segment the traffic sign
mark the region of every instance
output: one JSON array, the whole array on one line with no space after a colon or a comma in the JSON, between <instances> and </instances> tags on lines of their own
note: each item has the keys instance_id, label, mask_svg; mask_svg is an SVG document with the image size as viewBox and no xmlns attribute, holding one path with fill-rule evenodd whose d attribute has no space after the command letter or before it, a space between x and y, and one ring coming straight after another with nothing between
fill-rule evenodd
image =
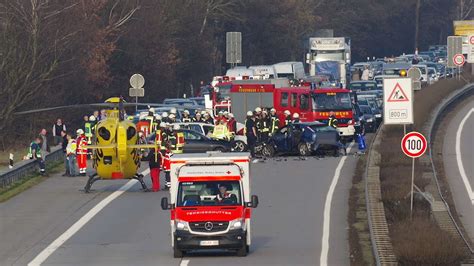
<instances>
[{"instance_id":1,"label":"traffic sign","mask_svg":"<svg viewBox=\"0 0 474 266\"><path fill-rule=\"evenodd\" d=\"M454 65L458 67L463 66L465 62L465 58L463 54L456 54L455 56L454 54L453 61Z\"/></svg>"},{"instance_id":2,"label":"traffic sign","mask_svg":"<svg viewBox=\"0 0 474 266\"><path fill-rule=\"evenodd\" d=\"M468 49L467 63L474 63L474 35L470 35L468 38Z\"/></svg>"},{"instance_id":3,"label":"traffic sign","mask_svg":"<svg viewBox=\"0 0 474 266\"><path fill-rule=\"evenodd\" d=\"M131 88L139 89L144 87L145 81L144 77L140 74L133 74L130 79L130 85L133 87Z\"/></svg>"},{"instance_id":4,"label":"traffic sign","mask_svg":"<svg viewBox=\"0 0 474 266\"><path fill-rule=\"evenodd\" d=\"M427 141L425 137L420 133L415 131L413 132L407 133L403 138L401 142L401 147L403 152L409 157L413 158L417 158L421 156L426 152L427 146Z\"/></svg>"},{"instance_id":5,"label":"traffic sign","mask_svg":"<svg viewBox=\"0 0 474 266\"><path fill-rule=\"evenodd\" d=\"M461 36L448 36L447 41L447 58L450 60L447 60L447 67L451 67L452 68L457 67L454 63L453 59L456 54L462 54L463 42L463 37Z\"/></svg>"},{"instance_id":6,"label":"traffic sign","mask_svg":"<svg viewBox=\"0 0 474 266\"><path fill-rule=\"evenodd\" d=\"M421 77L421 70L417 67L411 67L408 71L408 72L407 76L411 78L414 81L419 81Z\"/></svg>"},{"instance_id":7,"label":"traffic sign","mask_svg":"<svg viewBox=\"0 0 474 266\"><path fill-rule=\"evenodd\" d=\"M412 78L384 78L384 124L413 124L413 99Z\"/></svg>"},{"instance_id":8,"label":"traffic sign","mask_svg":"<svg viewBox=\"0 0 474 266\"><path fill-rule=\"evenodd\" d=\"M129 96L132 97L144 97L144 88L129 88Z\"/></svg>"}]
</instances>

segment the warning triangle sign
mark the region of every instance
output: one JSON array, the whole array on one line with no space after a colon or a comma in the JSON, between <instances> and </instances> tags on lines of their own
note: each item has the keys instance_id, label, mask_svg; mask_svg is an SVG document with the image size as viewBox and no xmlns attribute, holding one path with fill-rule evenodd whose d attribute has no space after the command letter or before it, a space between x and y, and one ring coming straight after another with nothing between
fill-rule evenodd
<instances>
[{"instance_id":1,"label":"warning triangle sign","mask_svg":"<svg viewBox=\"0 0 474 266\"><path fill-rule=\"evenodd\" d=\"M387 102L404 102L409 101L408 97L407 96L398 82L397 82L388 99Z\"/></svg>"}]
</instances>

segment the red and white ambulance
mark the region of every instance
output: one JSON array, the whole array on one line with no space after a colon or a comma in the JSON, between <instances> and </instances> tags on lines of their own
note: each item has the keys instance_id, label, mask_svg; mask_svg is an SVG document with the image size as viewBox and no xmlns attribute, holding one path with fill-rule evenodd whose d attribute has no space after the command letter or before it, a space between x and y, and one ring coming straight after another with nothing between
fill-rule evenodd
<instances>
[{"instance_id":1,"label":"red and white ambulance","mask_svg":"<svg viewBox=\"0 0 474 266\"><path fill-rule=\"evenodd\" d=\"M258 197L250 194L250 180L249 153L230 153L210 152L203 154L176 154L171 157L171 177L170 200L166 197L162 198L161 207L165 210L171 210L171 241L174 252L174 257L182 257L185 252L194 250L209 249L221 249L237 251L237 256L247 256L251 242L251 208L256 208L258 204Z\"/></svg>"}]
</instances>

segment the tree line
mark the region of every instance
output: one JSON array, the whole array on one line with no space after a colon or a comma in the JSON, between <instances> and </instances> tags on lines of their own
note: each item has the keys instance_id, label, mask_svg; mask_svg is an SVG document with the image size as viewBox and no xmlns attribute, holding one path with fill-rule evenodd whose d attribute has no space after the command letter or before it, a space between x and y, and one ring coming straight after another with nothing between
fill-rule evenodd
<instances>
[{"instance_id":1,"label":"tree line","mask_svg":"<svg viewBox=\"0 0 474 266\"><path fill-rule=\"evenodd\" d=\"M334 29L335 35L350 37L352 41L353 60L363 60L367 57L397 55L403 52L413 53L416 45L421 50L426 49L428 45L445 43L448 35L452 34L452 20L460 18L470 19L473 1L417 0L400 1L396 0L236 0L0 0L0 114L0 140L3 147L12 144L11 136L29 136L41 124L51 124L56 115L72 119L85 111L67 109L60 112L41 113L25 116L15 116L16 111L43 107L102 101L107 97L128 94L128 80L132 73L142 73L146 78L145 91L147 102L159 102L166 97L178 97L190 93L199 86L201 80L208 81L215 75L223 74L228 66L225 62L225 31L241 31L243 40L243 65L270 64L281 61L303 61L309 38L321 29Z\"/></svg>"}]
</instances>

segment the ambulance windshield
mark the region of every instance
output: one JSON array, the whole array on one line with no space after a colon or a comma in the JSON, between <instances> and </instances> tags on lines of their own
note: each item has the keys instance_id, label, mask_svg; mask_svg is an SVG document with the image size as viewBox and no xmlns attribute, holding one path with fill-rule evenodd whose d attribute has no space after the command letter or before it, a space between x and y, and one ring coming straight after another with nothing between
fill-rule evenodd
<instances>
[{"instance_id":1,"label":"ambulance windshield","mask_svg":"<svg viewBox=\"0 0 474 266\"><path fill-rule=\"evenodd\" d=\"M237 181L200 181L198 182L183 182L179 184L177 205L178 207L197 206L218 206L229 205L233 206L242 205L241 196L240 183Z\"/></svg>"}]
</instances>

